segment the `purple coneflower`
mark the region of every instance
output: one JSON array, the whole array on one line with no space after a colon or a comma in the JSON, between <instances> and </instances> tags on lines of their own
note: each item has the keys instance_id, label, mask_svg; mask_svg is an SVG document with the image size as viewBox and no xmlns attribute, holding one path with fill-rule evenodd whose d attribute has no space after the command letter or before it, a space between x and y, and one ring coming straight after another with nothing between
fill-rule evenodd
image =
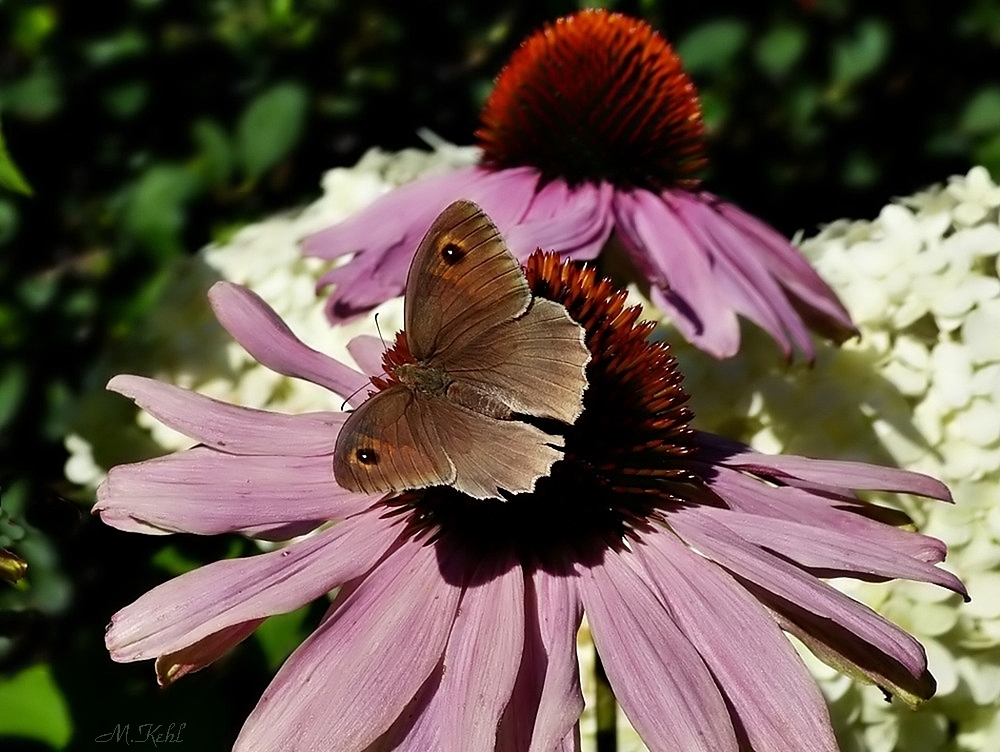
<instances>
[{"instance_id":1,"label":"purple coneflower","mask_svg":"<svg viewBox=\"0 0 1000 752\"><path fill-rule=\"evenodd\" d=\"M839 341L856 332L838 298L787 239L763 222L698 187L695 175L705 165L704 130L695 88L669 44L645 22L601 10L586 10L559 20L528 38L511 57L482 112L478 140L483 153L480 164L409 184L386 195L350 219L305 240L304 253L330 259L354 253L350 261L327 272L319 285L334 285L327 309L333 322L349 319L401 293L414 250L435 217L456 198L468 198L479 204L496 223L516 256L522 261L539 246L575 259L596 259L614 232L637 270L649 283L652 302L668 314L683 336L717 358L736 354L741 339L737 314L765 329L789 356L795 347L812 359L815 350L806 327Z\"/></svg>"},{"instance_id":2,"label":"purple coneflower","mask_svg":"<svg viewBox=\"0 0 1000 752\"><path fill-rule=\"evenodd\" d=\"M271 615L287 612L336 590L331 608L313 634L288 658L247 721L234 747L240 752L284 750L540 751L577 749L581 697L575 638L584 611L616 697L649 749L691 752L837 750L824 699L783 631L796 636L824 660L913 704L935 692L922 646L905 632L817 578L843 575L868 580L902 578L933 583L966 595L961 581L936 565L946 554L942 542L895 526L901 514L859 500L853 488L899 491L948 500L944 485L920 474L857 463L762 455L740 444L691 429L679 372L666 344L646 341L651 327L608 281L553 255L536 254L528 260L527 275L534 294L560 301L585 330L591 353L584 413L565 435L565 456L530 494L478 502L443 486L379 499L347 493L335 485L330 461L343 413L284 415L237 407L148 379L119 375L109 385L201 445L166 457L112 469L95 508L109 525L138 532L243 533L277 539L319 530L270 554L214 563L166 582L113 616L106 645L118 662L153 658L163 684L211 663ZM219 320L254 357L274 369L348 394L368 378L302 344L253 292L220 282L209 293ZM397 347L386 354L386 364L406 358Z\"/></svg>"}]
</instances>

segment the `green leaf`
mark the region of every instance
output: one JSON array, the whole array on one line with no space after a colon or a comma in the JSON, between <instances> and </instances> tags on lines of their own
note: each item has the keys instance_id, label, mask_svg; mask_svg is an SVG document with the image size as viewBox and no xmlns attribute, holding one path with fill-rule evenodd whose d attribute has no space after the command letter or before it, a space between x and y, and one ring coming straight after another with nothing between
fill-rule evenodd
<instances>
[{"instance_id":1,"label":"green leaf","mask_svg":"<svg viewBox=\"0 0 1000 752\"><path fill-rule=\"evenodd\" d=\"M265 621L255 630L254 634L265 656L269 671L274 672L284 660L306 637L306 631L303 626L309 611L310 606L305 606L293 612L272 616Z\"/></svg>"},{"instance_id":2,"label":"green leaf","mask_svg":"<svg viewBox=\"0 0 1000 752\"><path fill-rule=\"evenodd\" d=\"M717 74L730 67L734 58L743 48L749 35L745 22L732 18L723 18L697 26L683 37L677 45L677 52L683 61L685 69L692 74Z\"/></svg>"},{"instance_id":3,"label":"green leaf","mask_svg":"<svg viewBox=\"0 0 1000 752\"><path fill-rule=\"evenodd\" d=\"M179 253L183 250L180 237L186 220L186 203L199 192L201 184L196 175L186 168L178 165L160 164L149 168L140 178L134 187L127 209L125 218L127 227L137 239L162 258Z\"/></svg>"},{"instance_id":4,"label":"green leaf","mask_svg":"<svg viewBox=\"0 0 1000 752\"><path fill-rule=\"evenodd\" d=\"M973 96L966 106L960 121L960 127L962 131L975 135L989 134L1000 130L1000 86L994 85L982 89Z\"/></svg>"},{"instance_id":5,"label":"green leaf","mask_svg":"<svg viewBox=\"0 0 1000 752\"><path fill-rule=\"evenodd\" d=\"M36 664L8 678L0 678L0 707L3 711L0 715L0 737L21 737L42 742L56 749L62 749L67 745L72 734L72 721L67 703L60 689L54 680L49 666L45 664Z\"/></svg>"},{"instance_id":6,"label":"green leaf","mask_svg":"<svg viewBox=\"0 0 1000 752\"><path fill-rule=\"evenodd\" d=\"M265 173L289 153L299 140L303 129L308 98L305 88L297 84L288 83L275 86L259 95L247 106L238 123L236 134L237 154L244 171L248 178L255 180Z\"/></svg>"},{"instance_id":7,"label":"green leaf","mask_svg":"<svg viewBox=\"0 0 1000 752\"><path fill-rule=\"evenodd\" d=\"M730 115L730 107L729 102L725 96L720 96L712 88L704 88L700 93L700 100L703 120L707 133L714 134L725 125Z\"/></svg>"},{"instance_id":8,"label":"green leaf","mask_svg":"<svg viewBox=\"0 0 1000 752\"><path fill-rule=\"evenodd\" d=\"M846 85L862 80L878 70L888 54L891 42L891 35L888 27L881 20L867 19L859 24L857 31L852 39L841 38L834 44L832 67L834 82L839 85Z\"/></svg>"},{"instance_id":9,"label":"green leaf","mask_svg":"<svg viewBox=\"0 0 1000 752\"><path fill-rule=\"evenodd\" d=\"M98 67L121 62L130 58L143 55L147 51L148 43L141 30L133 28L126 28L114 35L88 43L84 49L84 55L91 64Z\"/></svg>"},{"instance_id":10,"label":"green leaf","mask_svg":"<svg viewBox=\"0 0 1000 752\"><path fill-rule=\"evenodd\" d=\"M31 120L44 120L55 114L62 105L62 94L58 76L48 66L47 62L41 61L30 74L0 89L0 98L5 112L14 114L21 118Z\"/></svg>"},{"instance_id":11,"label":"green leaf","mask_svg":"<svg viewBox=\"0 0 1000 752\"><path fill-rule=\"evenodd\" d=\"M192 129L192 137L198 148L197 165L207 183L211 185L225 184L230 178L233 168L233 151L229 137L223 128L214 120L202 119L195 123Z\"/></svg>"},{"instance_id":12,"label":"green leaf","mask_svg":"<svg viewBox=\"0 0 1000 752\"><path fill-rule=\"evenodd\" d=\"M108 89L102 96L102 100L106 108L112 115L124 119L130 118L139 113L145 105L149 96L149 86L143 81L133 81Z\"/></svg>"},{"instance_id":13,"label":"green leaf","mask_svg":"<svg viewBox=\"0 0 1000 752\"><path fill-rule=\"evenodd\" d=\"M5 140L1 128L0 130L0 185L10 190L27 195L32 195L33 191L15 164L7 149Z\"/></svg>"},{"instance_id":14,"label":"green leaf","mask_svg":"<svg viewBox=\"0 0 1000 752\"><path fill-rule=\"evenodd\" d=\"M18 209L12 202L0 199L0 245L5 244L13 238L17 232L20 218Z\"/></svg>"},{"instance_id":15,"label":"green leaf","mask_svg":"<svg viewBox=\"0 0 1000 752\"><path fill-rule=\"evenodd\" d=\"M5 428L18 412L28 384L28 377L26 368L22 362L8 362L0 371L0 429Z\"/></svg>"},{"instance_id":16,"label":"green leaf","mask_svg":"<svg viewBox=\"0 0 1000 752\"><path fill-rule=\"evenodd\" d=\"M760 68L771 76L776 78L781 77L788 73L799 60L806 47L807 41L807 34L801 26L793 25L780 25L770 30L758 43L755 50L755 57Z\"/></svg>"},{"instance_id":17,"label":"green leaf","mask_svg":"<svg viewBox=\"0 0 1000 752\"><path fill-rule=\"evenodd\" d=\"M994 181L1000 180L1000 133L998 133L978 147L974 151L975 161L986 168L990 173Z\"/></svg>"}]
</instances>

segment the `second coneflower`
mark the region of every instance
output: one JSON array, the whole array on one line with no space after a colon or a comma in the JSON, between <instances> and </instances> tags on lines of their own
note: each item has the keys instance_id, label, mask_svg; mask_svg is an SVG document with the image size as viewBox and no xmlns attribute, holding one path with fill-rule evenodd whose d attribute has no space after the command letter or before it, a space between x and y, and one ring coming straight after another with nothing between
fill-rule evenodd
<instances>
[{"instance_id":1,"label":"second coneflower","mask_svg":"<svg viewBox=\"0 0 1000 752\"><path fill-rule=\"evenodd\" d=\"M284 664L248 720L234 747L238 752L285 750L466 750L473 752L575 750L582 702L574 642L584 611L615 695L651 750L788 752L837 750L823 698L784 632L794 635L824 660L913 704L935 691L922 646L902 630L817 578L912 579L966 593L958 578L934 565L945 557L942 542L886 524L901 515L861 501L852 489L867 488L949 498L945 486L926 476L866 464L763 455L737 443L693 430L680 375L667 345L648 341L649 328L608 281L557 256L538 254L528 260L527 277L534 296L558 301L584 330L590 355L583 414L563 431L565 456L529 492L502 500L478 500L441 486L383 498L350 493L334 484L331 455L344 415L323 413L289 416L236 407L146 379L119 376L109 384L200 445L174 455L111 470L95 509L112 526L139 532L245 533L279 540L340 521L284 548L246 559L216 562L161 585L112 617L106 639L113 658L122 662L154 658L164 684L212 662L273 614L288 612L339 587L325 619ZM245 289L219 282L210 295L219 320L262 364L345 394L366 382L366 378L302 344L261 300ZM390 372L408 357L397 347L383 361Z\"/></svg>"},{"instance_id":2,"label":"second coneflower","mask_svg":"<svg viewBox=\"0 0 1000 752\"><path fill-rule=\"evenodd\" d=\"M763 222L698 187L697 173L705 164L701 111L695 88L669 44L645 22L602 10L586 10L559 20L528 38L510 58L483 110L477 137L482 150L480 164L416 182L391 192L355 216L304 241L305 253L329 259L355 254L321 278L321 286L333 286L327 311L333 321L346 320L400 293L417 244L441 209L460 197L474 200L495 220L515 255L522 261L539 246L575 259L595 259L615 232L634 266L649 284L652 302L669 315L683 336L715 357L729 357L740 348L739 315L768 331L788 356L796 348L811 359L814 351L808 328L840 341L854 333L854 325L836 297L789 241Z\"/></svg>"}]
</instances>

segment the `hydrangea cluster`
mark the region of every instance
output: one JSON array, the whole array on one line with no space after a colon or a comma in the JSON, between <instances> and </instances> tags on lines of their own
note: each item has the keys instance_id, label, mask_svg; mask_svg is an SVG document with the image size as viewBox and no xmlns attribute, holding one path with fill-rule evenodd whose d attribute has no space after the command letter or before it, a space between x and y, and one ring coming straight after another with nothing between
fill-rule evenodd
<instances>
[{"instance_id":1,"label":"hydrangea cluster","mask_svg":"<svg viewBox=\"0 0 1000 752\"><path fill-rule=\"evenodd\" d=\"M899 501L921 531L948 543L947 566L967 583L973 601L959 608L959 600L924 586L904 583L873 584L843 581L843 588L902 626L925 644L938 695L915 711L887 702L875 687L862 687L814 661L815 671L830 702L844 749L872 752L1000 749L1000 278L1000 189L982 167L889 205L872 221L837 220L799 246L840 296L862 334L841 346L820 345L815 366L786 367L767 339L752 331L737 357L719 364L679 341L676 347L699 427L744 439L760 450L886 462L944 479L954 493L956 505L933 505L906 498Z\"/></svg>"},{"instance_id":2,"label":"hydrangea cluster","mask_svg":"<svg viewBox=\"0 0 1000 752\"><path fill-rule=\"evenodd\" d=\"M948 565L967 582L974 601L959 608L958 597L925 585L845 583L844 587L916 636L927 648L939 694L915 712L887 702L875 687L863 687L809 658L829 700L843 749L873 752L1000 749L1000 419L1000 231L1000 189L981 168L886 207L875 221L836 221L800 247L842 299L862 333L841 347L817 343L816 365L786 365L775 342L754 327L745 326L739 355L720 363L672 335L668 321L659 331L674 343L699 428L746 441L759 450L894 464L940 477L952 487L957 503L952 506L891 497L884 501L903 505L920 530L949 544ZM337 409L326 390L270 372L215 330L203 295L211 280L221 278L248 286L265 299L301 338L342 361L352 362L346 344L359 333L375 334L371 314L331 329L314 289L325 263L300 255L301 239L355 212L395 186L418 177L475 162L476 151L438 143L434 152L368 153L354 168L330 170L323 179L324 196L308 207L243 228L226 243L208 247L178 277L171 303L150 322L151 354L131 368L230 402L288 412ZM96 422L68 438L67 478L95 487L112 461L93 459L90 442L102 434L124 435ZM188 441L141 413L138 421L165 450L181 449ZM402 299L392 299L377 309L382 333L389 337L402 325ZM643 749L624 716L619 715L620 749ZM593 749L592 695L580 727Z\"/></svg>"}]
</instances>

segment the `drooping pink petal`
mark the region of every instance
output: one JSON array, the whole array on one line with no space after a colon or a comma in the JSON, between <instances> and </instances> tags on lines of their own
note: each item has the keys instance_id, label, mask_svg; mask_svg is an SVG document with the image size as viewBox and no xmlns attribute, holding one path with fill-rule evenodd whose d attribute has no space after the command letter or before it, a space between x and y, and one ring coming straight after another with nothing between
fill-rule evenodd
<instances>
[{"instance_id":1,"label":"drooping pink petal","mask_svg":"<svg viewBox=\"0 0 1000 752\"><path fill-rule=\"evenodd\" d=\"M549 182L535 194L525 216L503 234L512 253L522 262L537 249L550 250L581 260L590 260L597 257L614 228L611 208L614 190L607 182L599 184L585 183L571 189L564 181L556 179Z\"/></svg>"},{"instance_id":2,"label":"drooping pink petal","mask_svg":"<svg viewBox=\"0 0 1000 752\"><path fill-rule=\"evenodd\" d=\"M909 579L937 584L967 596L963 583L950 573L932 565L944 559L946 548L942 542L919 534L885 525L853 513L832 508L801 489L793 487L774 487L724 467L716 467L716 475L708 482L713 491L730 504L730 511L705 507L704 514L717 517L720 524L736 530L741 537L793 560L807 568L852 575L865 574L881 577Z\"/></svg>"},{"instance_id":3,"label":"drooping pink petal","mask_svg":"<svg viewBox=\"0 0 1000 752\"><path fill-rule=\"evenodd\" d=\"M158 684L162 686L166 686L191 673L198 671L212 663L249 636L265 620L261 618L233 625L206 637L193 644L178 651L158 657L155 662L155 668Z\"/></svg>"},{"instance_id":4,"label":"drooping pink petal","mask_svg":"<svg viewBox=\"0 0 1000 752\"><path fill-rule=\"evenodd\" d=\"M789 241L770 226L734 205L723 201L707 192L702 192L702 196L745 237L756 239L756 254L784 287L792 293L791 301L810 327L839 342L858 332L849 315L832 290L816 272L805 257Z\"/></svg>"},{"instance_id":5,"label":"drooping pink petal","mask_svg":"<svg viewBox=\"0 0 1000 752\"><path fill-rule=\"evenodd\" d=\"M706 516L701 508L685 508L666 513L667 523L687 542L745 582L751 583L758 598L767 595L771 608L781 608L782 604L814 616L812 623L822 622L829 625L824 631L840 636L839 643L830 646L850 652L860 649L866 653L857 657L872 675L879 675L898 686L922 682L926 671L926 655L919 642L863 604L859 603L791 564L749 543L727 528L719 526L714 519ZM825 629L817 628L818 635Z\"/></svg>"},{"instance_id":6,"label":"drooping pink petal","mask_svg":"<svg viewBox=\"0 0 1000 752\"><path fill-rule=\"evenodd\" d=\"M873 507L862 503L847 501L838 497L831 498L796 486L773 486L757 478L720 465L714 465L710 474L704 473L712 492L724 501L729 508L755 515L799 522L867 540L897 554L933 564L943 561L947 550L945 544L937 539L876 521L863 514ZM701 463L694 462L697 468Z\"/></svg>"},{"instance_id":7,"label":"drooping pink petal","mask_svg":"<svg viewBox=\"0 0 1000 752\"><path fill-rule=\"evenodd\" d=\"M232 405L169 384L138 376L120 375L112 378L106 387L134 400L137 405L170 427L205 445L230 454L243 455L281 455L305 457L332 454L337 435L347 417L344 413L324 412L290 415Z\"/></svg>"},{"instance_id":8,"label":"drooping pink petal","mask_svg":"<svg viewBox=\"0 0 1000 752\"><path fill-rule=\"evenodd\" d=\"M786 520L764 518L735 511L704 508L704 513L750 542L795 562L808 569L827 570L854 575L874 575L881 578L905 579L936 584L967 597L966 589L959 579L949 572L908 556L902 556L881 546L877 542L854 537L830 530Z\"/></svg>"},{"instance_id":9,"label":"drooping pink petal","mask_svg":"<svg viewBox=\"0 0 1000 752\"><path fill-rule=\"evenodd\" d=\"M708 669L697 651L677 627L666 610L647 585L623 558L634 554L605 550L603 563L586 569L579 578L579 588L596 647L621 707L647 746L654 752L680 750L711 750L715 752L737 752L738 746L728 710Z\"/></svg>"},{"instance_id":10,"label":"drooping pink petal","mask_svg":"<svg viewBox=\"0 0 1000 752\"><path fill-rule=\"evenodd\" d=\"M743 236L723 217L713 210L701 194L682 190L664 192L663 198L673 209L692 234L706 247L712 249L718 281L732 296L733 308L769 333L789 356L793 342L810 360L814 357L814 347L804 323L792 306L785 292L759 258L752 239Z\"/></svg>"},{"instance_id":11,"label":"drooping pink petal","mask_svg":"<svg viewBox=\"0 0 1000 752\"><path fill-rule=\"evenodd\" d=\"M331 390L343 397L353 394L368 383L367 376L309 347L300 341L268 304L249 289L227 282L216 282L209 291L209 299L216 316L224 328L262 365L283 375L307 380ZM365 399L355 396L355 406Z\"/></svg>"},{"instance_id":12,"label":"drooping pink petal","mask_svg":"<svg viewBox=\"0 0 1000 752\"><path fill-rule=\"evenodd\" d=\"M386 374L383 365L383 357L387 349L385 344L377 337L370 335L359 335L351 339L347 346L348 351L362 370L368 376L382 376Z\"/></svg>"},{"instance_id":13,"label":"drooping pink petal","mask_svg":"<svg viewBox=\"0 0 1000 752\"><path fill-rule=\"evenodd\" d=\"M304 255L333 260L342 256L358 252L382 255L409 239L409 244L414 248L435 218L447 205L463 195L468 185L478 179L479 171L474 165L434 175L403 185L388 192L357 213L304 239L302 247Z\"/></svg>"},{"instance_id":14,"label":"drooping pink petal","mask_svg":"<svg viewBox=\"0 0 1000 752\"><path fill-rule=\"evenodd\" d=\"M285 662L245 724L234 746L234 752L273 752L277 750L331 750L353 752L363 750L387 730L440 661L459 605L462 587L442 574L435 547L412 541L404 543L371 572L331 615Z\"/></svg>"},{"instance_id":15,"label":"drooping pink petal","mask_svg":"<svg viewBox=\"0 0 1000 752\"><path fill-rule=\"evenodd\" d=\"M521 660L524 631L524 587L522 571L513 556L482 563L473 577L479 581L465 589L443 658L440 676L436 678L433 692L401 739L383 740L385 747L403 752L422 752L426 750L442 750L458 746L466 752L493 752L496 745L497 725L510 697Z\"/></svg>"},{"instance_id":16,"label":"drooping pink petal","mask_svg":"<svg viewBox=\"0 0 1000 752\"><path fill-rule=\"evenodd\" d=\"M637 268L651 283L654 303L668 312L677 328L686 339L718 358L730 357L738 351L740 337L739 325L732 307L726 299L713 269L715 263L705 247L697 241L659 196L644 190L617 193L613 202L617 228Z\"/></svg>"},{"instance_id":17,"label":"drooping pink petal","mask_svg":"<svg viewBox=\"0 0 1000 752\"><path fill-rule=\"evenodd\" d=\"M183 532L207 535L235 532L249 534L290 523L331 520L348 516L368 507L379 497L352 493L338 486L333 478L331 457L296 457L258 456L251 459L202 447L195 448L147 461L114 467L97 492L97 503L93 509L109 525L130 531L154 533Z\"/></svg>"},{"instance_id":18,"label":"drooping pink petal","mask_svg":"<svg viewBox=\"0 0 1000 752\"><path fill-rule=\"evenodd\" d=\"M497 752L547 752L554 749L573 749L574 730L584 706L576 654L576 637L582 617L582 608L573 577L565 573L554 574L540 568L532 571L526 583L525 604L525 643L519 672L510 701L498 731Z\"/></svg>"},{"instance_id":19,"label":"drooping pink petal","mask_svg":"<svg viewBox=\"0 0 1000 752\"><path fill-rule=\"evenodd\" d=\"M350 253L355 254L349 261L330 270L319 280L318 287L335 286L327 305L328 316L334 323L346 320L367 311L388 299L402 294L408 269L418 244L440 212L456 199L465 198L479 204L504 233L522 217L530 203L538 173L531 168L490 171L477 167L468 167L413 182L388 193L354 216L305 240L303 246L306 255L334 258Z\"/></svg>"},{"instance_id":20,"label":"drooping pink petal","mask_svg":"<svg viewBox=\"0 0 1000 752\"><path fill-rule=\"evenodd\" d=\"M719 568L691 551L670 532L659 529L645 535L634 548L675 621L705 661L730 705L754 752L786 752L790 750L809 750L813 752L838 752L838 747L831 728L828 710L820 691L791 644L765 609L736 582Z\"/></svg>"},{"instance_id":21,"label":"drooping pink petal","mask_svg":"<svg viewBox=\"0 0 1000 752\"><path fill-rule=\"evenodd\" d=\"M732 468L790 484L799 479L837 488L844 494L853 489L907 493L947 501L952 501L951 493L944 484L933 478L916 472L852 461L824 460L791 455L771 455L760 453L741 443L703 432L697 432L697 441L703 449L699 457Z\"/></svg>"},{"instance_id":22,"label":"drooping pink petal","mask_svg":"<svg viewBox=\"0 0 1000 752\"><path fill-rule=\"evenodd\" d=\"M114 615L106 633L106 644L114 660L121 662L137 661L174 653L235 625L294 610L353 578L362 575L376 563L398 535L398 527L378 518L382 510L374 510L344 521L311 537L275 551L247 558L216 561L163 583Z\"/></svg>"}]
</instances>

